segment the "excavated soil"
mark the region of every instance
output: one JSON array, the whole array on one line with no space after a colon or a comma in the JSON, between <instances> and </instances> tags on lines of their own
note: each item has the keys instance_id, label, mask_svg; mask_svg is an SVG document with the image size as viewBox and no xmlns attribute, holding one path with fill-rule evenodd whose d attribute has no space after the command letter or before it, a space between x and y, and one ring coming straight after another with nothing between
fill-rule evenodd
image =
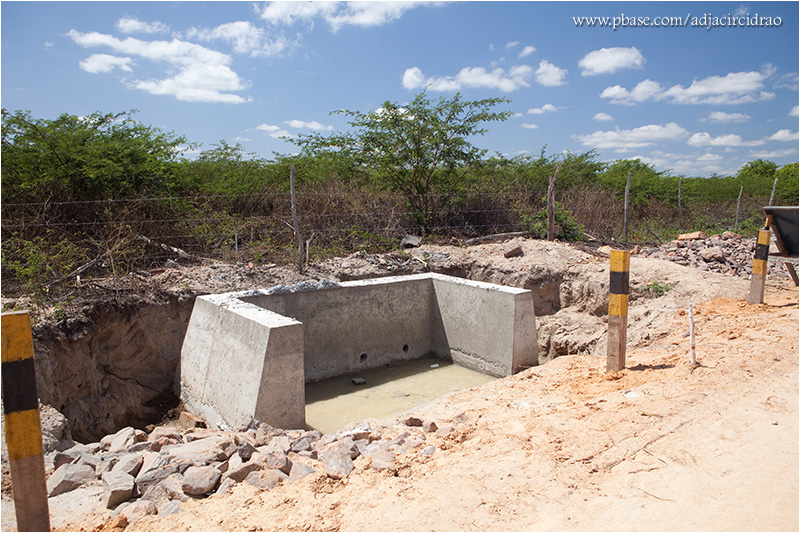
<instances>
[{"instance_id":1,"label":"excavated soil","mask_svg":"<svg viewBox=\"0 0 800 533\"><path fill-rule=\"evenodd\" d=\"M627 368L619 373L605 374L608 259L592 250L556 243L518 239L524 255L505 259L501 242L464 248L426 245L404 254L358 255L310 266L302 276L291 269L211 264L160 271L111 287L98 280L93 288L103 305L76 306L68 320L37 326L37 364L54 369L88 357L84 371L61 375L43 390L60 401L41 400L67 413L74 438L110 433L128 417L145 423L172 389L182 333L195 295L322 279L342 280L430 271L525 288L535 293L541 365L480 387L451 394L421 408L416 416L455 426L450 434L430 437L437 450L432 456L413 454L398 457L397 473L372 470L367 457L356 459L356 468L345 480L335 481L318 472L296 483L263 491L242 482L229 494L185 502L183 512L167 517L147 516L127 526L127 530L323 530L466 530L798 530L798 291L786 278L770 277L765 305L747 306L749 281L648 258L632 256ZM93 506L79 512L67 505L53 521L58 530L109 530L110 511ZM689 366L687 305L695 304L698 367ZM404 430L400 420L374 421L385 439ZM108 424L100 430L85 428L97 415ZM146 416L134 407L150 401L153 412ZM129 326L113 327L121 315ZM150 391L129 397L127 390ZM101 360L107 368L91 370Z\"/></svg>"}]
</instances>

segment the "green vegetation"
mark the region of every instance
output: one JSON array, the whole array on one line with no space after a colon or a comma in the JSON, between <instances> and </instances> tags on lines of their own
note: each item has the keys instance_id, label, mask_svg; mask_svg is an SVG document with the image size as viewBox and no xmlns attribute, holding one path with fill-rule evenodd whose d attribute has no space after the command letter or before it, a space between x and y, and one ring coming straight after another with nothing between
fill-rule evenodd
<instances>
[{"instance_id":1,"label":"green vegetation","mask_svg":"<svg viewBox=\"0 0 800 533\"><path fill-rule=\"evenodd\" d=\"M190 256L260 263L290 263L296 260L296 241L290 224L289 165L295 163L301 231L310 246L311 261L362 250L373 253L392 250L406 233L426 233L426 239L443 241L511 231L524 231L539 239L546 233L546 193L549 179L561 163L556 189L557 239L622 239L622 204L627 176L631 172L629 242L664 243L684 231L703 230L710 233L731 229L748 236L764 222L760 208L767 204L776 177L775 205L798 205L798 162L778 168L772 161L752 160L732 176L680 177L661 172L638 160L600 161L597 152L547 154L546 150L510 158L497 154L491 156L472 144L490 123L507 119L509 112L493 110L507 99L465 100L460 97L431 99L423 92L406 105L387 101L378 112L339 111L349 117L352 131L295 138L300 153L263 159L223 140L191 159L181 155L193 146L185 137L137 122L132 112L77 116L64 114L52 120L36 118L26 111L2 112L2 269L4 294L27 293L41 300L65 299L75 288L75 275L103 277L163 266L166 260L180 258L169 246L187 251ZM738 226L735 213L740 189L742 193ZM655 294L669 288L651 287Z\"/></svg>"}]
</instances>

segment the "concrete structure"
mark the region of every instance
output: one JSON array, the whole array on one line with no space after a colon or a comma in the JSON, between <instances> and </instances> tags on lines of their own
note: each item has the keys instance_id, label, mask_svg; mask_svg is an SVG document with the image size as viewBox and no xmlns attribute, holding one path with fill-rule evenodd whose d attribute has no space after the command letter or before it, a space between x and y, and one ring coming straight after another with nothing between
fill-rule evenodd
<instances>
[{"instance_id":1,"label":"concrete structure","mask_svg":"<svg viewBox=\"0 0 800 533\"><path fill-rule=\"evenodd\" d=\"M533 296L530 291L434 274L423 274L340 283L328 282L298 284L290 287L279 286L264 290L197 297L181 354L181 396L188 409L203 417L210 425L225 428L243 425L254 419L285 428L300 428L305 424L304 383L432 354L493 376L502 377L537 364L538 358Z\"/></svg>"}]
</instances>

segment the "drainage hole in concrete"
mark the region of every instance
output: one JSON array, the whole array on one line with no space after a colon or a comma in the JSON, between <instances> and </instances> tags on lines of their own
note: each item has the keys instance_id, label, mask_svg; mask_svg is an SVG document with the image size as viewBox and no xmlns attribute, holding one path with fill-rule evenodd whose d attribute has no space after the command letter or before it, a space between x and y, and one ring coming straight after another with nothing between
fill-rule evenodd
<instances>
[{"instance_id":1,"label":"drainage hole in concrete","mask_svg":"<svg viewBox=\"0 0 800 533\"><path fill-rule=\"evenodd\" d=\"M402 348L403 352L408 352L409 350L409 346L406 344L402 346L404 347Z\"/></svg>"},{"instance_id":2,"label":"drainage hole in concrete","mask_svg":"<svg viewBox=\"0 0 800 533\"><path fill-rule=\"evenodd\" d=\"M362 353L360 356L360 362L366 362L368 358L368 356L366 353Z\"/></svg>"}]
</instances>

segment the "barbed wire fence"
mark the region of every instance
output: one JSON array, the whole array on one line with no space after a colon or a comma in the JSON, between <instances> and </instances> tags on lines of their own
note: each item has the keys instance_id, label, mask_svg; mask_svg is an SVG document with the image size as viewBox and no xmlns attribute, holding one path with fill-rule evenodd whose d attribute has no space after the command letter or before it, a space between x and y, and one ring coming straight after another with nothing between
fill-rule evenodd
<instances>
[{"instance_id":1,"label":"barbed wire fence","mask_svg":"<svg viewBox=\"0 0 800 533\"><path fill-rule=\"evenodd\" d=\"M290 264L298 259L289 192L266 192L250 194L177 196L60 202L6 203L2 204L3 292L23 290L25 277L37 287L56 292L59 281L84 273L109 272L113 275L205 260L213 260L262 264ZM306 252L311 261L358 251L380 252L395 249L406 234L420 235L419 213L410 210L405 196L388 192L309 190L297 192L298 223L310 249ZM478 192L458 199L433 194L440 207L428 213L423 236L432 241L455 243L483 235L512 232L534 233L536 220L546 219L546 207L537 191ZM655 197L646 205L632 206L629 244L660 244L674 235L680 223L687 230L711 227L732 230L746 220L758 218L769 198L705 198L703 204L683 193L679 215L676 203ZM556 191L555 199L583 229L588 236L601 242L623 241L623 204L611 191L599 188Z\"/></svg>"}]
</instances>

